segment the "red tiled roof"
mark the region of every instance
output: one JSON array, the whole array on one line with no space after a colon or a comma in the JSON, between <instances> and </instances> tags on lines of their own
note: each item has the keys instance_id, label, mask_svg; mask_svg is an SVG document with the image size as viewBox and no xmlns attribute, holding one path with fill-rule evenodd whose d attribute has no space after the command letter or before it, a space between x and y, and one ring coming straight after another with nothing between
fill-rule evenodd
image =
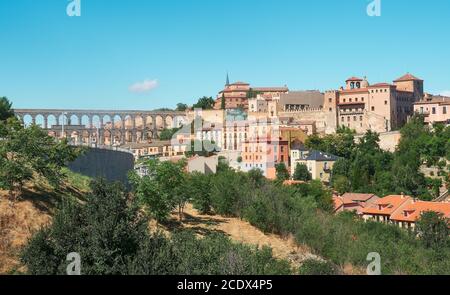
<instances>
[{"instance_id":1,"label":"red tiled roof","mask_svg":"<svg viewBox=\"0 0 450 295\"><path fill-rule=\"evenodd\" d=\"M368 88L355 88L353 89L346 89L340 90L340 92L345 94L346 93L364 93L369 91Z\"/></svg>"},{"instance_id":2,"label":"red tiled roof","mask_svg":"<svg viewBox=\"0 0 450 295\"><path fill-rule=\"evenodd\" d=\"M422 213L428 211L432 211L440 213L443 213L445 218L450 218L450 203L429 202L423 201L412 201L391 216L391 219L397 221L401 221L414 222L419 219Z\"/></svg>"},{"instance_id":3,"label":"red tiled roof","mask_svg":"<svg viewBox=\"0 0 450 295\"><path fill-rule=\"evenodd\" d=\"M390 215L394 213L398 209L407 202L412 200L411 196L395 195L390 195L379 199L370 206L363 209L363 214L386 215Z\"/></svg>"},{"instance_id":4,"label":"red tiled roof","mask_svg":"<svg viewBox=\"0 0 450 295\"><path fill-rule=\"evenodd\" d=\"M408 73L403 76L393 81L396 82L411 81L413 80L422 81L424 81L414 76L409 73Z\"/></svg>"},{"instance_id":5,"label":"red tiled roof","mask_svg":"<svg viewBox=\"0 0 450 295\"><path fill-rule=\"evenodd\" d=\"M333 196L334 207L336 211L337 210L344 205L344 204L343 200L339 197L337 196Z\"/></svg>"},{"instance_id":6,"label":"red tiled roof","mask_svg":"<svg viewBox=\"0 0 450 295\"><path fill-rule=\"evenodd\" d=\"M286 87L252 87L252 90L256 91L267 92L286 92L290 90Z\"/></svg>"},{"instance_id":7,"label":"red tiled roof","mask_svg":"<svg viewBox=\"0 0 450 295\"><path fill-rule=\"evenodd\" d=\"M249 85L251 84L244 82L239 81L235 82L228 85Z\"/></svg>"},{"instance_id":8,"label":"red tiled roof","mask_svg":"<svg viewBox=\"0 0 450 295\"><path fill-rule=\"evenodd\" d=\"M344 203L357 202L365 202L373 198L378 198L376 199L380 198L374 194L370 194L352 193L345 193L342 197L344 201Z\"/></svg>"},{"instance_id":9,"label":"red tiled roof","mask_svg":"<svg viewBox=\"0 0 450 295\"><path fill-rule=\"evenodd\" d=\"M348 81L363 81L363 79L362 79L354 76L349 78L345 81L347 82Z\"/></svg>"}]
</instances>

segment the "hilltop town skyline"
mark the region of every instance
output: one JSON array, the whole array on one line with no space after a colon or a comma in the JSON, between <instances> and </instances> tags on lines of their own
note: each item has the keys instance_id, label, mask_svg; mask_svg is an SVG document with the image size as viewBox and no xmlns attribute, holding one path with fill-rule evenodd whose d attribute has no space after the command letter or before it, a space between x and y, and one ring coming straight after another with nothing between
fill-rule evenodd
<instances>
[{"instance_id":1,"label":"hilltop town skyline","mask_svg":"<svg viewBox=\"0 0 450 295\"><path fill-rule=\"evenodd\" d=\"M2 94L14 100L16 108L20 108L157 109L163 107L173 107L180 101L191 105L201 96L214 96L224 84L225 76L229 72L231 82L242 81L256 85L288 85L291 90L317 89L323 91L340 87L348 76L368 77L371 83L388 82L409 71L427 81L427 91L436 94L450 91L448 46L446 19L450 16L450 2L443 0L433 1L433 6L424 0L413 4L409 1L383 1L381 17L369 17L366 12L367 0L330 1L268 1L262 5L255 1L216 1L206 4L201 1L140 1L133 5L124 5L116 0L105 6L102 1L82 1L81 16L71 18L66 15L67 1L40 1L39 5L33 5L35 1L22 0L0 3L0 40L2 44L0 83ZM428 19L418 27L411 23L422 18Z\"/></svg>"}]
</instances>

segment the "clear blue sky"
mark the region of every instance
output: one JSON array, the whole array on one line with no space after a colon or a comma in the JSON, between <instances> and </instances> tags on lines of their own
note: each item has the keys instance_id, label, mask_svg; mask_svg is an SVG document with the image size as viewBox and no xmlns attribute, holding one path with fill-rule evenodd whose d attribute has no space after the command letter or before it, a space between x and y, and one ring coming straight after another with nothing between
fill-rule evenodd
<instances>
[{"instance_id":1,"label":"clear blue sky","mask_svg":"<svg viewBox=\"0 0 450 295\"><path fill-rule=\"evenodd\" d=\"M371 83L389 81L409 72L425 80L426 91L436 93L450 90L450 0L382 0L382 16L371 18L365 13L369 0L322 0L318 1L282 0L81 0L81 17L66 16L67 0L0 0L0 96L8 96L17 108L83 108L150 109L162 107L174 107L177 102L192 103L202 95L214 96L223 87L227 70L232 81L243 80L255 86L280 86L287 84L292 90L311 89L337 89L349 75L367 76ZM130 91L130 85L147 80L158 80L151 91L140 93Z\"/></svg>"}]
</instances>

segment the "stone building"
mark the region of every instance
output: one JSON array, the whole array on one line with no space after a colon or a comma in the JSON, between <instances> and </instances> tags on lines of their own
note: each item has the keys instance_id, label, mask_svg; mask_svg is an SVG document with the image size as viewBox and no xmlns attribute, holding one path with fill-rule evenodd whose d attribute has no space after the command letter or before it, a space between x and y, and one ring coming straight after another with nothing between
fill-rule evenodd
<instances>
[{"instance_id":1,"label":"stone building","mask_svg":"<svg viewBox=\"0 0 450 295\"><path fill-rule=\"evenodd\" d=\"M318 133L334 133L339 126L344 126L354 130L359 134L364 134L368 129L379 133L388 132L400 128L414 112L414 105L424 97L423 86L423 80L417 78L409 73L397 79L392 84L386 83L371 84L364 78L352 77L346 80L346 85L338 90L332 90L324 92L322 104L317 93L310 93L318 98L308 100L305 96L300 96L284 104L282 99L286 94L280 96L278 111L278 116L292 118L298 121L314 121Z\"/></svg>"},{"instance_id":2,"label":"stone building","mask_svg":"<svg viewBox=\"0 0 450 295\"><path fill-rule=\"evenodd\" d=\"M338 91L327 91L325 95L324 111L327 111L331 113L336 112L337 120L337 126L344 126L356 130L357 133L364 133L368 130L379 132L388 132L394 129L397 129L406 123L408 117L413 114L413 104L423 98L423 80L417 78L410 74L407 74L396 80L392 84L386 83L379 83L371 85L367 80L354 77L347 79L345 88L342 88Z\"/></svg>"},{"instance_id":3,"label":"stone building","mask_svg":"<svg viewBox=\"0 0 450 295\"><path fill-rule=\"evenodd\" d=\"M227 76L227 81L224 89L219 92L216 99L214 109L218 110L222 109L222 99L226 100L225 101L225 109L232 109L241 108L247 110L249 106L248 99L255 97L259 95L264 98L271 99L271 98L280 96L282 93L286 93L290 90L286 86L280 87L251 87L249 83L241 82L230 83Z\"/></svg>"},{"instance_id":4,"label":"stone building","mask_svg":"<svg viewBox=\"0 0 450 295\"><path fill-rule=\"evenodd\" d=\"M439 123L450 124L450 97L440 96L426 95L424 99L415 103L414 106L414 110L416 113L424 115L426 123L431 125L435 123Z\"/></svg>"}]
</instances>

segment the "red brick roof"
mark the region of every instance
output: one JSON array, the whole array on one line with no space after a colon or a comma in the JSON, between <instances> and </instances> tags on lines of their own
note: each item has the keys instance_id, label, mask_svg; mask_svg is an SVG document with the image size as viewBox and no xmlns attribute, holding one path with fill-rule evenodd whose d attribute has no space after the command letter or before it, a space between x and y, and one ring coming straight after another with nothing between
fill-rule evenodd
<instances>
[{"instance_id":1,"label":"red brick roof","mask_svg":"<svg viewBox=\"0 0 450 295\"><path fill-rule=\"evenodd\" d=\"M347 82L348 81L363 81L363 79L356 77L355 78L354 76L349 78L345 81Z\"/></svg>"},{"instance_id":2,"label":"red brick roof","mask_svg":"<svg viewBox=\"0 0 450 295\"><path fill-rule=\"evenodd\" d=\"M344 193L346 194L342 195L342 200L343 198L344 203L357 202L365 202L371 199L372 198L379 198L374 194L370 194L352 193Z\"/></svg>"},{"instance_id":3,"label":"red brick roof","mask_svg":"<svg viewBox=\"0 0 450 295\"><path fill-rule=\"evenodd\" d=\"M394 213L398 209L407 202L412 200L411 196L395 195L390 195L379 199L370 206L363 209L363 214L386 215L390 215Z\"/></svg>"},{"instance_id":4,"label":"red brick roof","mask_svg":"<svg viewBox=\"0 0 450 295\"><path fill-rule=\"evenodd\" d=\"M235 82L228 85L249 85L251 84L244 82L239 81Z\"/></svg>"},{"instance_id":5,"label":"red brick roof","mask_svg":"<svg viewBox=\"0 0 450 295\"><path fill-rule=\"evenodd\" d=\"M396 212L391 216L391 220L400 221L414 222L419 219L422 213L428 211L432 211L440 213L443 213L445 218L450 218L450 203L429 202L423 201L412 201Z\"/></svg>"},{"instance_id":6,"label":"red brick roof","mask_svg":"<svg viewBox=\"0 0 450 295\"><path fill-rule=\"evenodd\" d=\"M256 91L265 92L286 92L290 90L286 87L252 87L252 90Z\"/></svg>"},{"instance_id":7,"label":"red brick roof","mask_svg":"<svg viewBox=\"0 0 450 295\"><path fill-rule=\"evenodd\" d=\"M393 81L396 82L411 81L415 80L420 81L424 81L414 76L409 73L408 73L403 76Z\"/></svg>"}]
</instances>

